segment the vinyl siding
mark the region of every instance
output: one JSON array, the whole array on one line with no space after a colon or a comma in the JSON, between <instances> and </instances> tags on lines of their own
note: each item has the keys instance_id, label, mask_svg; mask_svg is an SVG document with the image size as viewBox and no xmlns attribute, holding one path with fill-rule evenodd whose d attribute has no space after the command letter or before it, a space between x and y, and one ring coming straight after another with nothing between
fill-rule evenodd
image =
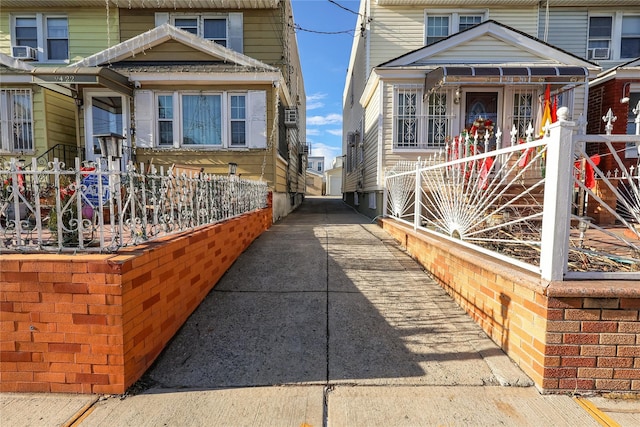
<instances>
[{"instance_id":1,"label":"vinyl siding","mask_svg":"<svg viewBox=\"0 0 640 427\"><path fill-rule=\"evenodd\" d=\"M494 64L505 63L525 63L529 62L544 63L551 63L553 62L544 57L542 51L541 53L525 51L522 47L508 44L489 35L485 35L461 45L447 50L438 54L425 59L424 63L429 63L433 64L440 63L490 63ZM487 52L491 52L490 56Z\"/></svg>"},{"instance_id":2,"label":"vinyl siding","mask_svg":"<svg viewBox=\"0 0 640 427\"><path fill-rule=\"evenodd\" d=\"M70 98L58 93L48 90L44 90L44 102L46 129L46 142L47 148L53 147L57 144L65 144L75 146L76 142L75 112L76 106L74 101Z\"/></svg>"},{"instance_id":3,"label":"vinyl siding","mask_svg":"<svg viewBox=\"0 0 640 427\"><path fill-rule=\"evenodd\" d=\"M490 9L488 19L494 20L508 26L525 33L533 37L537 37L538 27L537 15L538 9L537 7L530 7L532 8L514 9Z\"/></svg>"},{"instance_id":4,"label":"vinyl siding","mask_svg":"<svg viewBox=\"0 0 640 427\"><path fill-rule=\"evenodd\" d=\"M397 8L381 7L372 2L371 6L370 41L370 66L374 67L424 45L424 8Z\"/></svg>"},{"instance_id":5,"label":"vinyl siding","mask_svg":"<svg viewBox=\"0 0 640 427\"><path fill-rule=\"evenodd\" d=\"M568 9L558 9L554 8L550 10L548 34L547 42L564 50L582 58L586 58L587 44L588 20L588 12L585 10L580 10L576 8ZM541 8L540 15L540 27L538 37L543 41L545 28L545 11Z\"/></svg>"},{"instance_id":6,"label":"vinyl siding","mask_svg":"<svg viewBox=\"0 0 640 427\"><path fill-rule=\"evenodd\" d=\"M382 184L379 179L380 175L377 169L378 165L378 149L380 114L380 85L375 92L372 99L376 102L371 102L366 110L364 130L365 137L364 142L365 151L364 156L364 187L365 191L371 191L376 189Z\"/></svg>"},{"instance_id":7,"label":"vinyl siding","mask_svg":"<svg viewBox=\"0 0 640 427\"><path fill-rule=\"evenodd\" d=\"M136 62L141 60L148 61L212 61L212 56L208 54L192 48L176 41L171 40L151 48L145 50L144 54L131 57L122 62Z\"/></svg>"}]
</instances>

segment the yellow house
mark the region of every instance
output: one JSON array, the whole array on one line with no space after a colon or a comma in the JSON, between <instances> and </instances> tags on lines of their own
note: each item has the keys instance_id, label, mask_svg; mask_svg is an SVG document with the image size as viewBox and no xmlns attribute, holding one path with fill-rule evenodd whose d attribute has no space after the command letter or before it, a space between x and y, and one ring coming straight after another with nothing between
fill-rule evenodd
<instances>
[{"instance_id":1,"label":"yellow house","mask_svg":"<svg viewBox=\"0 0 640 427\"><path fill-rule=\"evenodd\" d=\"M123 138L122 167L128 160L157 167L179 165L219 174L228 173L230 163L237 164L237 173L244 178L266 180L273 191L274 219L282 218L301 202L305 190L303 137L305 133L305 96L290 0L240 0L193 5L190 1L175 0L168 4L132 0L125 6L109 1L49 1L46 6L34 7L30 1L6 0L0 20L0 52L19 61L1 60L3 101L12 96L16 105L21 101L29 119L25 133L29 150L15 150L16 144L3 134L2 155L45 156L58 144L77 148L84 160L94 161L102 156L98 135L111 134Z\"/></svg>"}]
</instances>

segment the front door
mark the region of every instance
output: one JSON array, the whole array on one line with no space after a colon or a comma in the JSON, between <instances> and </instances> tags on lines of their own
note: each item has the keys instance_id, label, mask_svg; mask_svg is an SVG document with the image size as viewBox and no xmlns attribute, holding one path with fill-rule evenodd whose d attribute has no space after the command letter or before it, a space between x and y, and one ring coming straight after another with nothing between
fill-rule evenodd
<instances>
[{"instance_id":1,"label":"front door","mask_svg":"<svg viewBox=\"0 0 640 427\"><path fill-rule=\"evenodd\" d=\"M498 120L501 113L500 102L501 96L501 92L495 89L489 89L485 90L477 89L473 89L465 92L464 101L464 119L463 128L470 129L476 119L481 118L491 120L494 126L499 125Z\"/></svg>"},{"instance_id":2,"label":"front door","mask_svg":"<svg viewBox=\"0 0 640 427\"><path fill-rule=\"evenodd\" d=\"M128 104L126 96L120 94L109 92L87 92L85 95L85 133L86 137L85 148L87 160L94 161L99 157L103 157L105 153L101 153L99 140L94 135L114 133L124 136L123 146L132 146L127 134L128 124ZM129 159L130 154L129 150L124 150L123 157L121 161L123 166Z\"/></svg>"}]
</instances>

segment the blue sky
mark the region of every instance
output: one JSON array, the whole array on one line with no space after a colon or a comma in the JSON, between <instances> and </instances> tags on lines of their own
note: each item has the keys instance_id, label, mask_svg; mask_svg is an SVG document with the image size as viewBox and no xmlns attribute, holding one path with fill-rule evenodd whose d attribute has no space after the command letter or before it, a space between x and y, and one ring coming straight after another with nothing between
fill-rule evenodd
<instances>
[{"instance_id":1,"label":"blue sky","mask_svg":"<svg viewBox=\"0 0 640 427\"><path fill-rule=\"evenodd\" d=\"M311 156L325 156L326 168L330 169L332 160L337 156L342 155L342 97L357 15L341 8L338 4L352 11L357 12L360 0L292 0L295 25L299 27L296 31L307 100L307 130L306 141L311 147ZM326 34L324 33L342 32L338 34Z\"/></svg>"}]
</instances>

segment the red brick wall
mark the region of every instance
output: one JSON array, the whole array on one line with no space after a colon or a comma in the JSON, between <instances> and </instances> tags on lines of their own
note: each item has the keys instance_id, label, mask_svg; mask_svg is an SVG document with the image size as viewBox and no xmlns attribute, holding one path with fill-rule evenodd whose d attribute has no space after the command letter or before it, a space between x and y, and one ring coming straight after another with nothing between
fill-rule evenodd
<instances>
[{"instance_id":1,"label":"red brick wall","mask_svg":"<svg viewBox=\"0 0 640 427\"><path fill-rule=\"evenodd\" d=\"M635 282L576 282L542 283L538 276L450 242L418 231L390 219L383 219L380 224L418 261L430 272L445 290L485 331L535 383L540 390L549 392L580 391L640 391L640 326L638 315L640 307L640 290Z\"/></svg>"},{"instance_id":2,"label":"red brick wall","mask_svg":"<svg viewBox=\"0 0 640 427\"><path fill-rule=\"evenodd\" d=\"M264 231L272 224L271 206L221 223L125 250L115 255L19 255L3 254L0 263L0 392L57 392L121 394L144 373L188 317L242 252Z\"/></svg>"}]
</instances>

